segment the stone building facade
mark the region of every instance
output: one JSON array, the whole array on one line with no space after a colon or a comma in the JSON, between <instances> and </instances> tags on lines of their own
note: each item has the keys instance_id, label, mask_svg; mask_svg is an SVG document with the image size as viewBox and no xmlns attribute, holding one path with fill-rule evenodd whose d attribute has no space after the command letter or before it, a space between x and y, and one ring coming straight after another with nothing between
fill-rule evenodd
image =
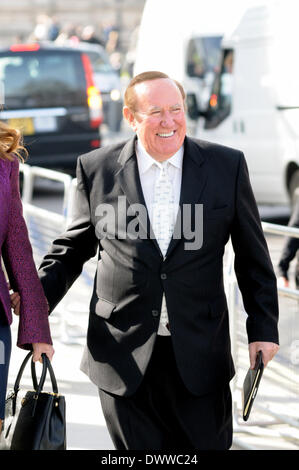
<instances>
[{"instance_id":1,"label":"stone building facade","mask_svg":"<svg viewBox=\"0 0 299 470\"><path fill-rule=\"evenodd\" d=\"M82 27L89 25L94 26L97 35L101 35L108 25L113 25L117 27L119 31L119 47L124 52L129 46L132 32L136 30L140 22L145 0L1 0L0 5L0 46L7 46L13 42L26 40L34 30L39 18L43 15L55 17L62 28L66 28L71 26Z\"/></svg>"}]
</instances>

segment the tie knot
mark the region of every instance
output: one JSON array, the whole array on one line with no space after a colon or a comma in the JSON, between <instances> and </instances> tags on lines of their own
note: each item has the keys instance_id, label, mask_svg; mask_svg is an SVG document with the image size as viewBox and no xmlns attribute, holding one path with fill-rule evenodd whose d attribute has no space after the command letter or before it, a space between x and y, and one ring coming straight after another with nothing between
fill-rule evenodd
<instances>
[{"instance_id":1,"label":"tie knot","mask_svg":"<svg viewBox=\"0 0 299 470\"><path fill-rule=\"evenodd\" d=\"M166 161L160 162L155 162L155 165L161 170L166 170L167 166L168 168L169 162L167 160Z\"/></svg>"},{"instance_id":2,"label":"tie knot","mask_svg":"<svg viewBox=\"0 0 299 470\"><path fill-rule=\"evenodd\" d=\"M161 165L156 165L159 167L160 171L160 179L161 177L168 178L169 176L169 163L168 161L165 161L160 164Z\"/></svg>"}]
</instances>

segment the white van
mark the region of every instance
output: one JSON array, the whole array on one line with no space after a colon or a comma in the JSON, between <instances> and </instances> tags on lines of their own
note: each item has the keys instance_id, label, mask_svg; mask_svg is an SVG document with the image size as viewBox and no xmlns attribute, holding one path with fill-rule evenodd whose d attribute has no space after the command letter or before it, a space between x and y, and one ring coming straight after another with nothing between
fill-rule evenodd
<instances>
[{"instance_id":1,"label":"white van","mask_svg":"<svg viewBox=\"0 0 299 470\"><path fill-rule=\"evenodd\" d=\"M146 0L139 30L134 69L134 75L149 70L158 70L166 73L173 78L181 82L192 100L195 95L198 108L202 111L206 110L208 105L213 81L218 68L221 51L221 42L223 35L237 24L248 5L256 4L259 0L183 0ZM189 131L194 132L194 121L189 121Z\"/></svg>"},{"instance_id":2,"label":"white van","mask_svg":"<svg viewBox=\"0 0 299 470\"><path fill-rule=\"evenodd\" d=\"M233 33L222 41L222 64L214 83L208 110L203 119L198 119L198 111L195 106L190 108L190 114L198 124L196 136L202 139L220 143L238 148L244 151L249 168L251 181L256 198L259 203L274 204L288 204L293 195L295 188L299 186L299 68L298 53L299 35L298 20L299 6L297 1L286 0L248 10Z\"/></svg>"}]
</instances>

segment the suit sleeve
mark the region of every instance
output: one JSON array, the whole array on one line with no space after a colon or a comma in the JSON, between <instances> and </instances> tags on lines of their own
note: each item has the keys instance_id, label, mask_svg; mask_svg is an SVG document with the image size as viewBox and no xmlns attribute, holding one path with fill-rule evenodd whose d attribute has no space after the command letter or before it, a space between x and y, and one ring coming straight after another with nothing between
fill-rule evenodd
<instances>
[{"instance_id":1,"label":"suit sleeve","mask_svg":"<svg viewBox=\"0 0 299 470\"><path fill-rule=\"evenodd\" d=\"M299 249L299 239L292 237L287 237L285 241L280 259L278 265L278 274L288 279L288 273L290 262L295 258L296 254ZM294 227L299 228L299 200L295 206L293 213L288 225L290 227Z\"/></svg>"},{"instance_id":2,"label":"suit sleeve","mask_svg":"<svg viewBox=\"0 0 299 470\"><path fill-rule=\"evenodd\" d=\"M241 153L236 189L236 204L235 215L232 226L231 237L232 243L235 253L235 271L238 283L242 296L245 310L248 316L246 323L248 342L265 341L279 343L278 326L278 305L277 284L275 275L261 224L258 210L251 186L246 162L243 154Z\"/></svg>"},{"instance_id":3,"label":"suit sleeve","mask_svg":"<svg viewBox=\"0 0 299 470\"><path fill-rule=\"evenodd\" d=\"M47 303L37 272L34 262L32 250L25 221L23 217L23 211L19 188L19 164L17 158L12 163L10 181L11 189L10 208L7 234L3 246L3 259L10 283L13 290L19 292L21 301L17 344L24 349L31 349L31 344L39 342L52 344L48 319L48 308Z\"/></svg>"},{"instance_id":4,"label":"suit sleeve","mask_svg":"<svg viewBox=\"0 0 299 470\"><path fill-rule=\"evenodd\" d=\"M84 263L95 255L97 250L98 241L96 237L94 227L91 221L89 199L86 185L84 172L80 157L77 162L77 185L74 204L74 213L72 221L66 232L61 235L54 241L48 254L44 257L39 269L39 274L49 305L51 312L61 300L81 273L83 268Z\"/></svg>"}]
</instances>

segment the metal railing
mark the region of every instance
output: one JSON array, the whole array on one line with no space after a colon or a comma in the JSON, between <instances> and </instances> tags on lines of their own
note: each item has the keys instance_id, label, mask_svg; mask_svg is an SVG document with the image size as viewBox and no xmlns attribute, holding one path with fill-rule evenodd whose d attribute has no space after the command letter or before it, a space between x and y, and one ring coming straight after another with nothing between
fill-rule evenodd
<instances>
[{"instance_id":1,"label":"metal railing","mask_svg":"<svg viewBox=\"0 0 299 470\"><path fill-rule=\"evenodd\" d=\"M26 164L20 164L20 171L23 175L22 201L28 210L29 206L33 206L35 210L37 208L31 204L35 185L35 178L45 179L62 183L64 187L63 208L62 213L62 217L66 220L69 209L71 202L72 181L74 181L70 175L56 171L44 168L34 166L30 166Z\"/></svg>"},{"instance_id":2,"label":"metal railing","mask_svg":"<svg viewBox=\"0 0 299 470\"><path fill-rule=\"evenodd\" d=\"M28 227L36 260L40 262L42 257L47 251L53 239L60 233L64 231L66 227L72 178L68 175L50 170L32 166L25 164L20 164L20 173L23 173L22 190L23 213ZM58 182L62 183L64 192L63 201L62 213L47 210L37 206L32 203L34 188L37 180L45 179L54 182Z\"/></svg>"},{"instance_id":3,"label":"metal railing","mask_svg":"<svg viewBox=\"0 0 299 470\"><path fill-rule=\"evenodd\" d=\"M49 249L54 239L65 231L71 219L73 210L74 195L77 181L67 174L25 164L20 164L20 172L23 176L22 193L23 213L27 224L36 264L38 266ZM85 327L86 321L82 323L82 315L78 315L77 306L73 309L74 302L70 301L72 293L69 293L58 305L50 317L50 322L54 325L58 325L58 336L60 341L66 343L81 343L80 337L84 338ZM60 183L63 192L62 199L62 205L60 211L55 211L42 208L33 203L34 190L37 185L37 181L41 182L43 179L54 183L52 184ZM94 260L84 266L81 277L84 283L91 286L95 269ZM87 312L88 303L82 305L80 312L87 316ZM74 335L70 335L70 329L76 325L78 327Z\"/></svg>"}]
</instances>

